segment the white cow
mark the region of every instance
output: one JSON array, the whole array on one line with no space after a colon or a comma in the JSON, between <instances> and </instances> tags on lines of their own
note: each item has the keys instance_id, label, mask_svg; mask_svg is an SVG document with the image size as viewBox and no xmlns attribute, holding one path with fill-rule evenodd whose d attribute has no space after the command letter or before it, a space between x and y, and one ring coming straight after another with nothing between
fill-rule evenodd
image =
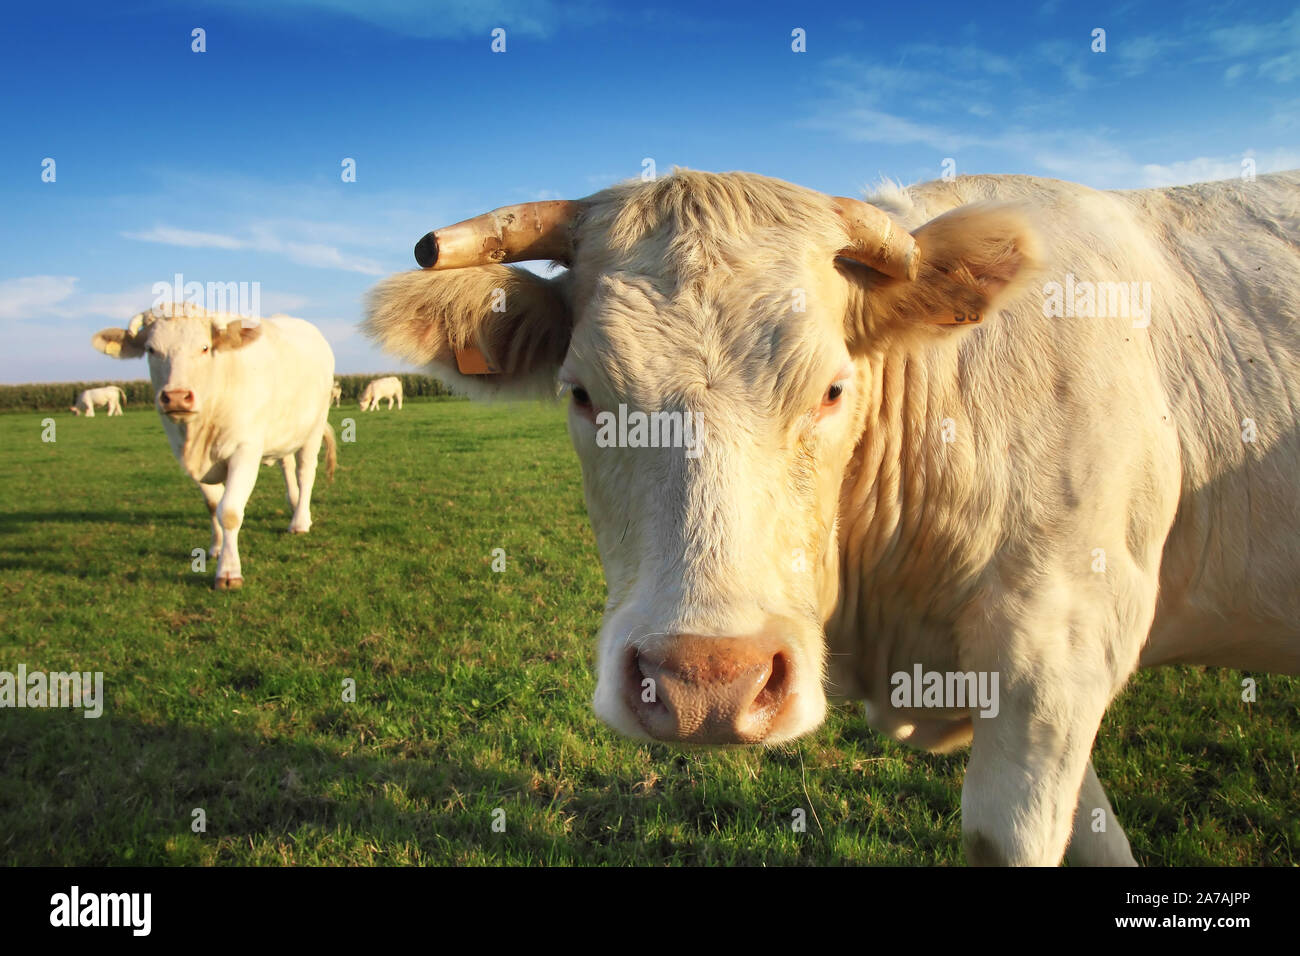
<instances>
[{"instance_id":1,"label":"white cow","mask_svg":"<svg viewBox=\"0 0 1300 956\"><path fill-rule=\"evenodd\" d=\"M340 384L336 379L331 390L331 404L335 407L339 407L341 403L342 389Z\"/></svg>"},{"instance_id":2,"label":"white cow","mask_svg":"<svg viewBox=\"0 0 1300 956\"><path fill-rule=\"evenodd\" d=\"M966 177L889 192L866 204L751 175L680 172L651 182L622 184L585 199L513 206L424 237L415 251L425 270L392 277L374 291L366 332L449 383L517 388L560 379L572 395L569 423L609 592L599 643L596 713L635 738L708 743L779 743L809 732L824 719L827 692L866 698L870 723L898 740L933 751L972 743L961 803L967 859L977 863L1040 864L1134 862L1089 757L1104 710L1138 666L1185 663L1300 673L1300 171L1175 189L1110 192L1019 176ZM476 347L501 373L484 381L460 376L456 358ZM571 267L552 279L496 263L551 257ZM690 413L696 441L673 444L664 428ZM623 425L646 413L660 441Z\"/></svg>"},{"instance_id":3,"label":"white cow","mask_svg":"<svg viewBox=\"0 0 1300 956\"><path fill-rule=\"evenodd\" d=\"M293 514L289 532L306 533L312 524L310 504L320 446L325 443L327 474L332 477L336 460L335 440L327 419L335 359L327 342L314 325L280 314L253 325L243 324L238 316L168 306L135 316L126 329L108 328L92 337L95 348L113 357L132 358L146 354L158 410L171 447L187 474L199 484L212 519L212 554L219 555L214 582L215 589L237 589L244 583L237 543L246 504L255 483L260 462L280 461Z\"/></svg>"},{"instance_id":4,"label":"white cow","mask_svg":"<svg viewBox=\"0 0 1300 956\"><path fill-rule=\"evenodd\" d=\"M367 384L360 397L359 404L362 411L377 409L380 401L386 399L388 403L388 410L392 410L395 399L399 411L402 407L403 393L401 380L393 375L376 379Z\"/></svg>"},{"instance_id":5,"label":"white cow","mask_svg":"<svg viewBox=\"0 0 1300 956\"><path fill-rule=\"evenodd\" d=\"M87 418L95 417L95 405L102 405L106 407L106 415L111 416L123 414L122 407L126 401L125 393L119 386L105 386L100 388L86 389L79 393L70 409L78 416L84 413Z\"/></svg>"}]
</instances>

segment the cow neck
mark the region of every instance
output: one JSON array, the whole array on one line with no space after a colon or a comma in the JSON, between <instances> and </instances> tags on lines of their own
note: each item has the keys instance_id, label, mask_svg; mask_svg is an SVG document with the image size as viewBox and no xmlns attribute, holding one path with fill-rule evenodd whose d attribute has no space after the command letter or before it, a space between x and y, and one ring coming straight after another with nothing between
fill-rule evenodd
<instances>
[{"instance_id":1,"label":"cow neck","mask_svg":"<svg viewBox=\"0 0 1300 956\"><path fill-rule=\"evenodd\" d=\"M207 474L213 463L212 453L216 432L216 426L210 418L200 416L196 421L178 424L182 434L182 445L180 455L180 460L185 471L197 480Z\"/></svg>"},{"instance_id":2,"label":"cow neck","mask_svg":"<svg viewBox=\"0 0 1300 956\"><path fill-rule=\"evenodd\" d=\"M867 358L862 435L841 487L839 522L839 601L826 629L833 651L853 660L858 692L867 696L899 658L912 659L916 645L949 644L953 626L973 590L982 560L973 550L982 545L969 534L977 499L969 492L978 480L971 426L960 399L956 348L915 353L900 349Z\"/></svg>"}]
</instances>

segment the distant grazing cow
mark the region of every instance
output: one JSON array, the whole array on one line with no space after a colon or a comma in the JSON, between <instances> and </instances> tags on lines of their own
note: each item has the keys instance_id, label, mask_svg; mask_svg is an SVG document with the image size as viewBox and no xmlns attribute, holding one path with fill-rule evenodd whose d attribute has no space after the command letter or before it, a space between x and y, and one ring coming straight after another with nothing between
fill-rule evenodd
<instances>
[{"instance_id":1,"label":"distant grazing cow","mask_svg":"<svg viewBox=\"0 0 1300 956\"><path fill-rule=\"evenodd\" d=\"M313 325L281 314L252 325L243 324L237 316L169 306L135 316L126 329L108 328L93 336L94 347L116 358L133 358L146 354L158 410L174 454L202 492L212 518L212 554L219 556L213 587L234 590L244 583L236 540L261 462L281 461L288 499L294 513L288 530L305 534L311 526L310 502L321 444L325 443L327 474L333 476L336 458L335 440L327 419L335 359L327 342Z\"/></svg>"},{"instance_id":2,"label":"distant grazing cow","mask_svg":"<svg viewBox=\"0 0 1300 956\"><path fill-rule=\"evenodd\" d=\"M403 395L402 384L399 378L391 376L374 380L367 385L360 396L360 407L362 411L369 410L376 410L380 401L386 399L388 403L388 410L392 410L395 399L399 411L402 407Z\"/></svg>"},{"instance_id":3,"label":"distant grazing cow","mask_svg":"<svg viewBox=\"0 0 1300 956\"><path fill-rule=\"evenodd\" d=\"M367 333L452 384L510 389L560 380L571 394L569 425L609 592L598 648L597 714L618 730L641 739L723 744L788 742L822 722L828 693L866 698L869 722L898 740L939 752L972 742L961 802L966 857L974 863L1042 864L1134 862L1089 758L1104 710L1138 666L1184 663L1300 673L1300 171L1190 187L1112 192L1021 176L965 176L886 192L869 202L832 197L755 175L681 172L653 181L617 185L584 200L512 206L424 237L415 254L426 270L393 276L373 292ZM553 279L498 264L542 257L570 266ZM462 375L456 360L474 348L499 374L476 380Z\"/></svg>"},{"instance_id":4,"label":"distant grazing cow","mask_svg":"<svg viewBox=\"0 0 1300 956\"><path fill-rule=\"evenodd\" d=\"M74 403L70 408L78 417L84 413L86 417L95 417L94 409L96 405L105 405L107 416L122 415L122 406L126 401L125 394L119 386L105 386L84 390L78 394Z\"/></svg>"},{"instance_id":5,"label":"distant grazing cow","mask_svg":"<svg viewBox=\"0 0 1300 956\"><path fill-rule=\"evenodd\" d=\"M331 390L331 402L334 407L339 407L341 403L342 389L340 383L336 380Z\"/></svg>"}]
</instances>

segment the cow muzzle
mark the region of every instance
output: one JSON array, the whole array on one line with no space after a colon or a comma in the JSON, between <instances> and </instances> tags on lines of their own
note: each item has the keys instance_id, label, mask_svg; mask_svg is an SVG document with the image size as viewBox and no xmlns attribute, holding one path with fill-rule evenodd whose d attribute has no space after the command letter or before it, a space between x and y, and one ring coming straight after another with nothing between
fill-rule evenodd
<instances>
[{"instance_id":1,"label":"cow muzzle","mask_svg":"<svg viewBox=\"0 0 1300 956\"><path fill-rule=\"evenodd\" d=\"M795 653L783 639L774 636L722 637L674 635L628 650L623 679L623 700L642 728L654 739L703 744L757 744L771 737L785 737L786 725L794 717Z\"/></svg>"},{"instance_id":2,"label":"cow muzzle","mask_svg":"<svg viewBox=\"0 0 1300 956\"><path fill-rule=\"evenodd\" d=\"M189 389L171 388L161 390L157 397L157 403L160 411L174 419L182 419L192 416L197 410L196 400L194 392Z\"/></svg>"}]
</instances>

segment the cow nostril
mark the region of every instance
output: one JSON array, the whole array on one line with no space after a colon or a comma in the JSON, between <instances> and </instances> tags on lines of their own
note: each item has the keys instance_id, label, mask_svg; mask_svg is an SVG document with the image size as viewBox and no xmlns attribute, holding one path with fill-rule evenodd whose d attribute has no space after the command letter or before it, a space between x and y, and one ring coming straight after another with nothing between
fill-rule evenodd
<instances>
[{"instance_id":1,"label":"cow nostril","mask_svg":"<svg viewBox=\"0 0 1300 956\"><path fill-rule=\"evenodd\" d=\"M629 679L629 688L635 699L635 705L647 713L657 710L668 710L661 698L657 681L643 669L639 651L634 647L629 649L626 661L626 668Z\"/></svg>"},{"instance_id":2,"label":"cow nostril","mask_svg":"<svg viewBox=\"0 0 1300 956\"><path fill-rule=\"evenodd\" d=\"M774 708L784 701L787 694L788 686L789 665L785 655L777 652L773 657L770 666L768 678L763 687L755 697L750 707L750 711L761 711Z\"/></svg>"}]
</instances>

